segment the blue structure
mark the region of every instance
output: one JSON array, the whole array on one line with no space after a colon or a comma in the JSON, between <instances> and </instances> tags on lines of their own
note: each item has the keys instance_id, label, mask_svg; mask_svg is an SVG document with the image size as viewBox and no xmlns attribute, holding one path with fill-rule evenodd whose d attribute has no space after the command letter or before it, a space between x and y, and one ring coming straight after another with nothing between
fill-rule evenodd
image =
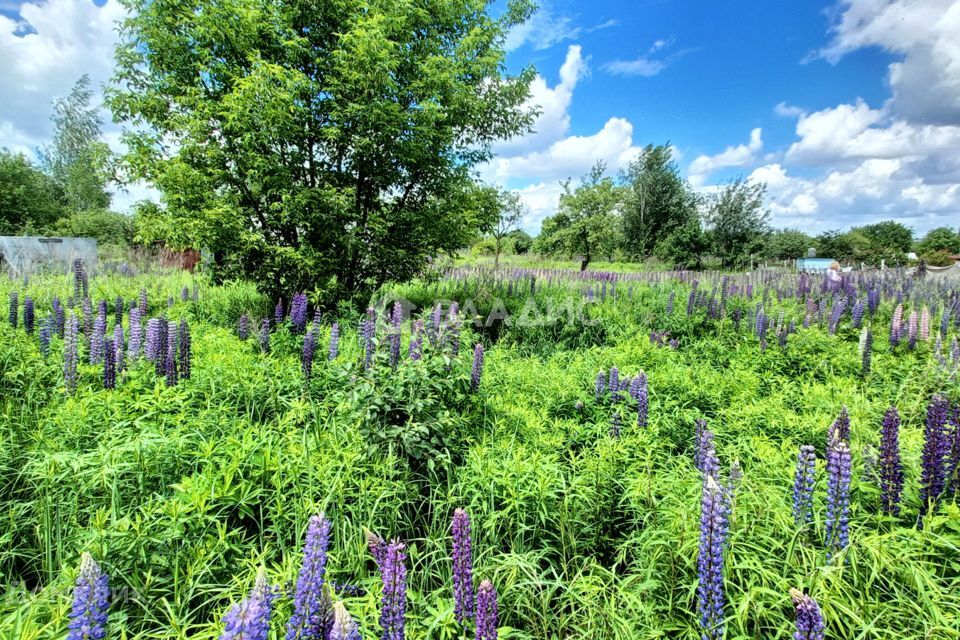
<instances>
[{"instance_id":1,"label":"blue structure","mask_svg":"<svg viewBox=\"0 0 960 640\"><path fill-rule=\"evenodd\" d=\"M796 266L798 271L812 273L824 273L835 260L831 258L818 258L812 257L810 258L800 258L796 259Z\"/></svg>"}]
</instances>

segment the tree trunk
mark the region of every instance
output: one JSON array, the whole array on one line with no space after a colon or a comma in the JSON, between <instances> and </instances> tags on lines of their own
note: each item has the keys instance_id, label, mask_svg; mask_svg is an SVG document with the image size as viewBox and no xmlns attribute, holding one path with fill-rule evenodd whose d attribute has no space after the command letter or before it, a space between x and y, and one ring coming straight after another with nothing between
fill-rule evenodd
<instances>
[{"instance_id":1,"label":"tree trunk","mask_svg":"<svg viewBox=\"0 0 960 640\"><path fill-rule=\"evenodd\" d=\"M587 255L581 259L581 261L580 272L585 271L590 261L590 257L591 256Z\"/></svg>"}]
</instances>

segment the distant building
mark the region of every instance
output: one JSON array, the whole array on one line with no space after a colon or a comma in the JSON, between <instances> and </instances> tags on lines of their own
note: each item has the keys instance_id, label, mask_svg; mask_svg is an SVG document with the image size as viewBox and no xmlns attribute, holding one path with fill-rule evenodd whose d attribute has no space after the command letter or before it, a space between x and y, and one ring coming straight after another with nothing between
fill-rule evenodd
<instances>
[{"instance_id":1,"label":"distant building","mask_svg":"<svg viewBox=\"0 0 960 640\"><path fill-rule=\"evenodd\" d=\"M835 260L832 258L825 258L808 257L804 258L798 258L796 261L796 267L798 271L810 273L823 273L827 271L830 266Z\"/></svg>"},{"instance_id":2,"label":"distant building","mask_svg":"<svg viewBox=\"0 0 960 640\"><path fill-rule=\"evenodd\" d=\"M92 238L15 236L0 236L0 269L18 277L44 271L67 272L75 259L80 258L86 265L93 265L97 259L97 241Z\"/></svg>"}]
</instances>

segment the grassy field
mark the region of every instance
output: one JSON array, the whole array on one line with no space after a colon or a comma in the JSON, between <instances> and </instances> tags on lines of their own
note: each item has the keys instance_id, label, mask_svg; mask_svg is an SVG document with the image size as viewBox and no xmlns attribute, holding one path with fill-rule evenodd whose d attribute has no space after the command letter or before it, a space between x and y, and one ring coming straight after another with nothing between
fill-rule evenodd
<instances>
[{"instance_id":1,"label":"grassy field","mask_svg":"<svg viewBox=\"0 0 960 640\"><path fill-rule=\"evenodd\" d=\"M88 298L108 301L107 336L114 330L116 297L123 298L123 325L129 339L129 304L146 291L147 316L189 321L192 343L190 377L171 385L145 357L129 358L113 389L103 388L103 364L89 364L88 335L80 336L77 390L70 395L64 385L64 341L54 334L47 356L22 321L24 296L31 296L40 328L56 296L70 313L83 314L72 275L0 282L0 297L18 292L18 326L0 320L0 514L0 569L6 592L0 612L0 637L65 638L80 554L88 551L109 576L112 591L107 638L217 638L225 610L248 594L261 567L278 590L270 637L283 638L309 517L322 511L333 525L326 582L369 638L380 637L381 582L365 532L404 541L407 553L406 637L412 640L473 637L472 627L456 623L451 582L451 516L460 507L472 518L475 580L490 579L497 590L501 639L586 639L699 638L698 555L704 473L698 467L697 419L706 420L720 467L712 475L729 490L729 535L723 551L726 638L788 639L795 630L790 588L800 589L818 601L830 638L960 639L960 511L949 483L932 510L920 500L927 409L936 393L960 402L951 342L956 340L958 290L933 282L915 282L896 272L852 277L838 291L797 275L707 276L687 273L523 270L515 265L498 273L466 265L433 282L415 282L380 292L376 300L400 300L416 309L402 324L398 364L391 366L391 325L379 313L371 365L359 327L366 315L347 311L306 321L317 347L308 379L301 362L305 337L287 319L276 325L274 305L246 282L214 286L188 275L90 275ZM845 406L850 415L850 542L827 557L827 432ZM883 413L898 408L905 484L900 515L883 515L876 460ZM794 470L800 445L813 445L817 458L811 523L797 525L793 513ZM645 373L648 392L646 425L638 425L638 401L627 391L608 392L612 366L623 381ZM892 345L888 336L898 303L907 333L915 310L918 336ZM460 320L430 320L438 300L458 302ZM416 319L425 319L422 359L409 356ZM470 388L475 344L486 347L480 385ZM261 318L271 320L269 353L258 344ZM862 326L872 330L868 372L861 351ZM339 330L338 354L327 358L333 322ZM246 313L251 336L241 340L236 327ZM943 434L957 435L955 412Z\"/></svg>"}]
</instances>

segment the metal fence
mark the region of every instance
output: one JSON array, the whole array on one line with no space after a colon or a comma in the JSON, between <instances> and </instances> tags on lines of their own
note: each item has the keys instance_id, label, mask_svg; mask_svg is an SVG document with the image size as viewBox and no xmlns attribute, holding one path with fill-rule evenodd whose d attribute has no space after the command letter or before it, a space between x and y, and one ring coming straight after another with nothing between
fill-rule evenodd
<instances>
[{"instance_id":1,"label":"metal fence","mask_svg":"<svg viewBox=\"0 0 960 640\"><path fill-rule=\"evenodd\" d=\"M92 267L97 261L97 241L92 238L57 237L7 236L0 236L0 268L14 276L19 277L42 272L65 272L69 270L74 260L78 258L83 260L84 264Z\"/></svg>"}]
</instances>

